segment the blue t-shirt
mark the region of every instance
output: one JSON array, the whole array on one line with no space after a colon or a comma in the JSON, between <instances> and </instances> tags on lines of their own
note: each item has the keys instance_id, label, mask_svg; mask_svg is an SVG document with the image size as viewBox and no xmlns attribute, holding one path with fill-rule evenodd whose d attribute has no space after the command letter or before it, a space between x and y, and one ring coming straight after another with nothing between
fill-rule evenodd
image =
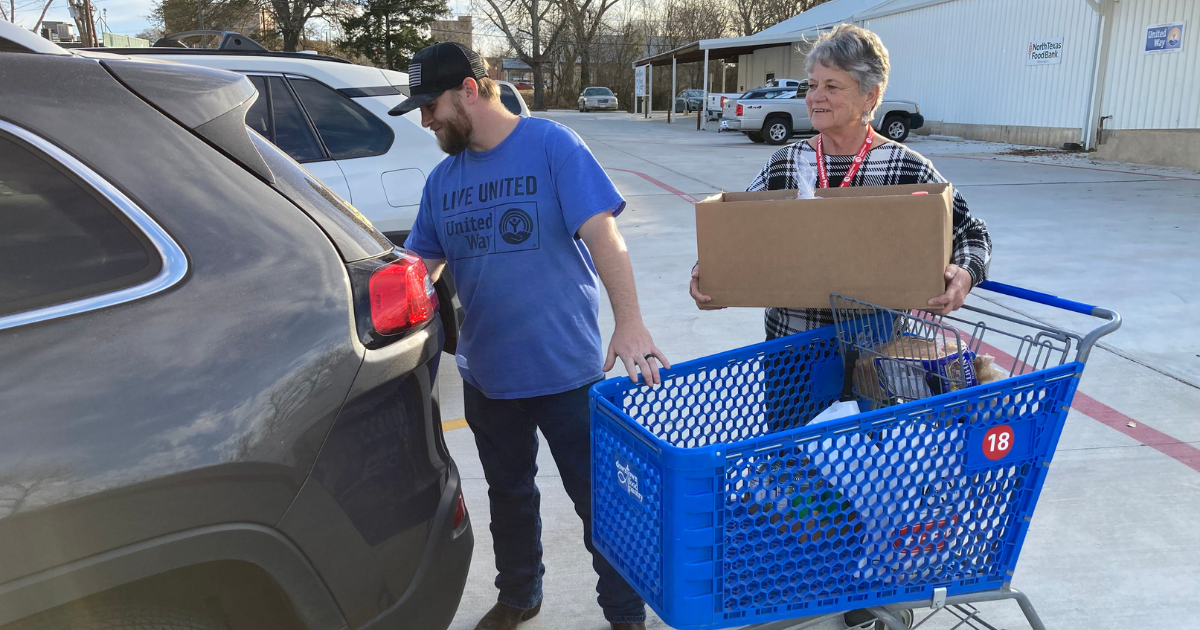
<instances>
[{"instance_id":1,"label":"blue t-shirt","mask_svg":"<svg viewBox=\"0 0 1200 630\"><path fill-rule=\"evenodd\" d=\"M523 398L561 393L600 379L603 358L598 322L598 277L585 244L574 236L587 219L609 210L617 216L626 204L582 140L569 128L545 119L522 118L512 133L493 149L484 152L466 151L441 161L426 182L417 219L404 247L426 258L445 258L465 310L456 357L462 378L492 399Z\"/></svg>"}]
</instances>

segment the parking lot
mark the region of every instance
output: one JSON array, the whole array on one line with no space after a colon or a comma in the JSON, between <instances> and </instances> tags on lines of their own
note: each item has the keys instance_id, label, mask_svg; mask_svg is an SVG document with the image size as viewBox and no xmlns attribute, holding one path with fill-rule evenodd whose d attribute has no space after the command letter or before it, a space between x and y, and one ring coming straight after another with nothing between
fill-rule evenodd
<instances>
[{"instance_id":1,"label":"parking lot","mask_svg":"<svg viewBox=\"0 0 1200 630\"><path fill-rule=\"evenodd\" d=\"M1124 326L1093 354L1074 403L1012 584L1030 595L1049 628L1091 630L1193 625L1200 614L1200 338L1200 254L1195 245L1200 239L1200 171L1093 162L1083 155L1024 151L1005 145L913 137L909 146L926 156L964 195L974 213L986 220L994 242L991 278L1114 309L1124 315ZM629 203L619 222L631 254L645 322L671 361L679 362L763 340L762 312L758 309L697 310L686 292L689 271L696 259L693 202L720 190L743 190L775 148L751 143L740 133L696 132L694 117L666 124L664 112L649 120L630 114L545 113L580 133ZM539 457L546 572L542 612L522 629L606 628L594 596L595 577L580 540L582 528L556 476L554 462L544 447ZM469 429L462 422L461 382L449 360L441 362L442 416L450 449L461 469L477 542L467 589L451 629L469 630L496 600L485 482ZM989 622L1010 629L1027 627L1015 604L979 605ZM1021 307L1021 314L1075 331L1087 325L1086 319ZM600 307L604 340L612 333L611 311ZM950 628L955 624L941 619L922 627ZM1012 301L996 300L991 307L1014 307ZM666 627L652 615L648 627Z\"/></svg>"}]
</instances>

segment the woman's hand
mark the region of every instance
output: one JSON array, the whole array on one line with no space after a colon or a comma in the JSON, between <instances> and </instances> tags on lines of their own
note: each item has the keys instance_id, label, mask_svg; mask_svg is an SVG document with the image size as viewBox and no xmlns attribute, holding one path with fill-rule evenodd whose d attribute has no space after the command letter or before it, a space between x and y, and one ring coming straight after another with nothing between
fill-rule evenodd
<instances>
[{"instance_id":1,"label":"woman's hand","mask_svg":"<svg viewBox=\"0 0 1200 630\"><path fill-rule=\"evenodd\" d=\"M964 269L951 263L945 270L946 292L942 295L932 299L927 303L931 306L927 310L932 313L947 314L957 310L961 307L972 288L972 280L970 274Z\"/></svg>"},{"instance_id":2,"label":"woman's hand","mask_svg":"<svg viewBox=\"0 0 1200 630\"><path fill-rule=\"evenodd\" d=\"M698 308L702 310L719 310L726 307L712 306L706 304L712 300L710 296L702 294L699 289L699 274L698 263L692 268L689 290L691 296L694 300Z\"/></svg>"}]
</instances>

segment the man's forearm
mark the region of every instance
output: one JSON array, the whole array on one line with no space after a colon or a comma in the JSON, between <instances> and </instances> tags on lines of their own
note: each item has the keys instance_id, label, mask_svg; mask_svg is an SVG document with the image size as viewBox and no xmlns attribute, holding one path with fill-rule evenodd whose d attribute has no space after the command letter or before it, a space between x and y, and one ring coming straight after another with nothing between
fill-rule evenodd
<instances>
[{"instance_id":1,"label":"man's forearm","mask_svg":"<svg viewBox=\"0 0 1200 630\"><path fill-rule=\"evenodd\" d=\"M580 230L580 234L589 249L596 269L607 291L613 310L615 320L618 325L633 324L641 324L641 314L630 259L624 242L616 228L615 221L608 212L588 220Z\"/></svg>"}]
</instances>

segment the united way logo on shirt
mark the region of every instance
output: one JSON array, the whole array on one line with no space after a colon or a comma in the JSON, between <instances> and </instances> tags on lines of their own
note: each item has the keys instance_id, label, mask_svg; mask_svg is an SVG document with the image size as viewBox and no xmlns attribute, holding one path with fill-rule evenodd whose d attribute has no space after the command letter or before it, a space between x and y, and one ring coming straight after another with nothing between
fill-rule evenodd
<instances>
[{"instance_id":1,"label":"united way logo on shirt","mask_svg":"<svg viewBox=\"0 0 1200 630\"><path fill-rule=\"evenodd\" d=\"M538 230L538 212L536 202L511 202L493 206L456 212L443 217L444 245L449 256L454 259L471 258L493 254L507 253L540 249Z\"/></svg>"},{"instance_id":2,"label":"united way logo on shirt","mask_svg":"<svg viewBox=\"0 0 1200 630\"><path fill-rule=\"evenodd\" d=\"M533 219L527 212L517 207L506 209L500 218L498 231L502 240L511 245L519 245L529 239L535 228Z\"/></svg>"}]
</instances>

